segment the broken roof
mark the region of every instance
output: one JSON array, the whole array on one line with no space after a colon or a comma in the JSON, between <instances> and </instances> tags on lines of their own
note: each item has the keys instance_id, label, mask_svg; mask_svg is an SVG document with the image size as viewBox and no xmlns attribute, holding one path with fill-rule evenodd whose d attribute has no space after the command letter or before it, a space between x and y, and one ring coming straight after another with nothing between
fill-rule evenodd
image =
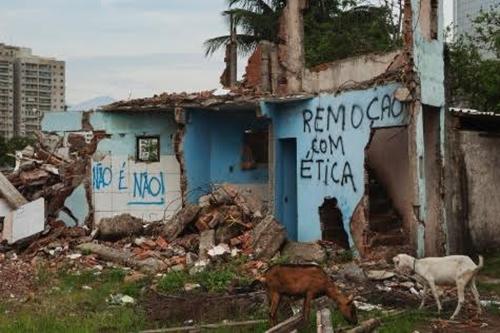
<instances>
[{"instance_id":1,"label":"broken roof","mask_svg":"<svg viewBox=\"0 0 500 333\"><path fill-rule=\"evenodd\" d=\"M273 103L283 103L293 101L301 101L306 100L314 96L314 94L297 94L286 96L274 96L268 93L259 93L249 89L238 89L234 90L215 90L187 93L164 93L151 97L128 100L118 101L102 107L100 110L105 112L126 111L172 111L176 108L207 109L214 110L223 110L227 109L236 110L255 110L259 105L261 101Z\"/></svg>"},{"instance_id":2,"label":"broken roof","mask_svg":"<svg viewBox=\"0 0 500 333\"><path fill-rule=\"evenodd\" d=\"M253 91L237 91L239 90L229 91L212 90L189 93L184 92L180 93L163 93L146 98L140 98L136 99L119 101L105 106L100 109L104 111L171 111L178 107L187 108L212 109L223 109L227 107L242 109L253 109L257 107L263 95L257 94Z\"/></svg>"}]
</instances>

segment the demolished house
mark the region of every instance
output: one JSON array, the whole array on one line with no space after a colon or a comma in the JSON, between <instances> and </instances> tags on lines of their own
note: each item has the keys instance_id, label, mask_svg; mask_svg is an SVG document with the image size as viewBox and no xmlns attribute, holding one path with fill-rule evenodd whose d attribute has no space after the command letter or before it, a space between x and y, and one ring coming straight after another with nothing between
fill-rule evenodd
<instances>
[{"instance_id":1,"label":"demolished house","mask_svg":"<svg viewBox=\"0 0 500 333\"><path fill-rule=\"evenodd\" d=\"M307 0L289 0L281 20L281 44L261 43L249 60L245 83L227 93L161 94L153 97L117 102L92 112L46 114L41 125L45 135L60 138L52 151L67 161L76 161L70 191L56 196L64 208L53 212L54 216L69 225L86 225L93 228L104 219L126 213L148 222L162 221L168 224L181 207L201 203L216 185L225 184L261 201L285 228L289 239L301 241L327 240L345 248L354 246L361 256L384 255L389 251L407 249L421 255L442 255L448 251L447 222L443 186L445 115L442 2L429 0L405 0L403 29L404 44L401 49L387 53L357 56L310 68L305 67L302 12L307 9Z\"/></svg>"}]
</instances>

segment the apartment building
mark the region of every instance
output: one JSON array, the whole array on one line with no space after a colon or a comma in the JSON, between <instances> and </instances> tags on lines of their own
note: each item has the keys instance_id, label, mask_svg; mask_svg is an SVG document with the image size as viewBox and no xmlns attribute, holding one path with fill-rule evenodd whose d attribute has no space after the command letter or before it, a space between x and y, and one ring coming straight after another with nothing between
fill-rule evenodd
<instances>
[{"instance_id":1,"label":"apartment building","mask_svg":"<svg viewBox=\"0 0 500 333\"><path fill-rule=\"evenodd\" d=\"M65 111L65 65L64 61L33 55L31 49L0 44L0 135L6 138L14 136L29 136L40 129L40 122L44 113L54 111Z\"/></svg>"},{"instance_id":2,"label":"apartment building","mask_svg":"<svg viewBox=\"0 0 500 333\"><path fill-rule=\"evenodd\" d=\"M14 134L14 70L14 62L10 58L0 55L0 137L11 138Z\"/></svg>"}]
</instances>

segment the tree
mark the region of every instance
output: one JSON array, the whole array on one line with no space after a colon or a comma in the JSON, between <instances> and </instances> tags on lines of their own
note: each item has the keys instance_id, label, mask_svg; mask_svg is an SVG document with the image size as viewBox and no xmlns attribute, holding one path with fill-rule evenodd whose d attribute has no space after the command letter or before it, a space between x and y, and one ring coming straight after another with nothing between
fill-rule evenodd
<instances>
[{"instance_id":1,"label":"tree","mask_svg":"<svg viewBox=\"0 0 500 333\"><path fill-rule=\"evenodd\" d=\"M304 39L306 64L310 66L340 59L350 56L373 52L381 52L390 50L400 45L400 32L401 16L395 20L393 16L395 6L392 0L383 0L381 6L358 6L364 0L315 0L309 2L309 7L304 16ZM279 44L279 19L286 4L286 0L228 0L229 9L223 12L224 17L232 17L234 23L241 31L237 36L237 43L240 54L246 54L254 50L259 41L265 40ZM210 55L230 42L230 36L226 35L209 39L205 42L206 56ZM401 0L397 0L395 4L401 6Z\"/></svg>"},{"instance_id":2,"label":"tree","mask_svg":"<svg viewBox=\"0 0 500 333\"><path fill-rule=\"evenodd\" d=\"M448 71L450 80L450 88L452 103L477 109L484 111L489 111L500 112L500 15L499 6L491 7L489 11L482 11L473 21L474 33L458 36L455 41L448 46L449 52L449 67ZM497 57L490 57L484 56L488 53Z\"/></svg>"},{"instance_id":3,"label":"tree","mask_svg":"<svg viewBox=\"0 0 500 333\"><path fill-rule=\"evenodd\" d=\"M282 11L286 4L286 0L227 0L229 8L221 14L228 19L232 19L235 25L240 28L241 32L237 34L236 38L239 52L244 55L252 52L260 41L265 40L278 43L279 18ZM230 35L225 35L206 40L204 44L207 57L230 42Z\"/></svg>"},{"instance_id":4,"label":"tree","mask_svg":"<svg viewBox=\"0 0 500 333\"><path fill-rule=\"evenodd\" d=\"M376 6L355 6L360 1L328 1L335 2L337 6L328 6L325 11L320 6L312 6L305 16L305 56L307 65L312 66L352 56L374 52L386 52L401 46L399 23L393 19L393 11L388 5Z\"/></svg>"}]
</instances>

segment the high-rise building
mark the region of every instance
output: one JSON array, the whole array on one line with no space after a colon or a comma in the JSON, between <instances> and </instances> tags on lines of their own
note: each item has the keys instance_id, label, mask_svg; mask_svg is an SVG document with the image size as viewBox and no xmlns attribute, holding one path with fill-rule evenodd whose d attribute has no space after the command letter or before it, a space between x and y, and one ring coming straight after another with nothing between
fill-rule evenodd
<instances>
[{"instance_id":1,"label":"high-rise building","mask_svg":"<svg viewBox=\"0 0 500 333\"><path fill-rule=\"evenodd\" d=\"M500 0L454 0L454 24L456 28L455 31L455 36L460 36L465 34L474 35L473 19L479 14L481 10L486 11L490 10L494 6L500 6ZM496 7L498 11L500 7Z\"/></svg>"},{"instance_id":2,"label":"high-rise building","mask_svg":"<svg viewBox=\"0 0 500 333\"><path fill-rule=\"evenodd\" d=\"M46 112L65 110L65 62L54 59L32 55L31 49L5 45L0 43L0 136L7 138L14 136L29 136L39 129L42 116Z\"/></svg>"}]
</instances>

